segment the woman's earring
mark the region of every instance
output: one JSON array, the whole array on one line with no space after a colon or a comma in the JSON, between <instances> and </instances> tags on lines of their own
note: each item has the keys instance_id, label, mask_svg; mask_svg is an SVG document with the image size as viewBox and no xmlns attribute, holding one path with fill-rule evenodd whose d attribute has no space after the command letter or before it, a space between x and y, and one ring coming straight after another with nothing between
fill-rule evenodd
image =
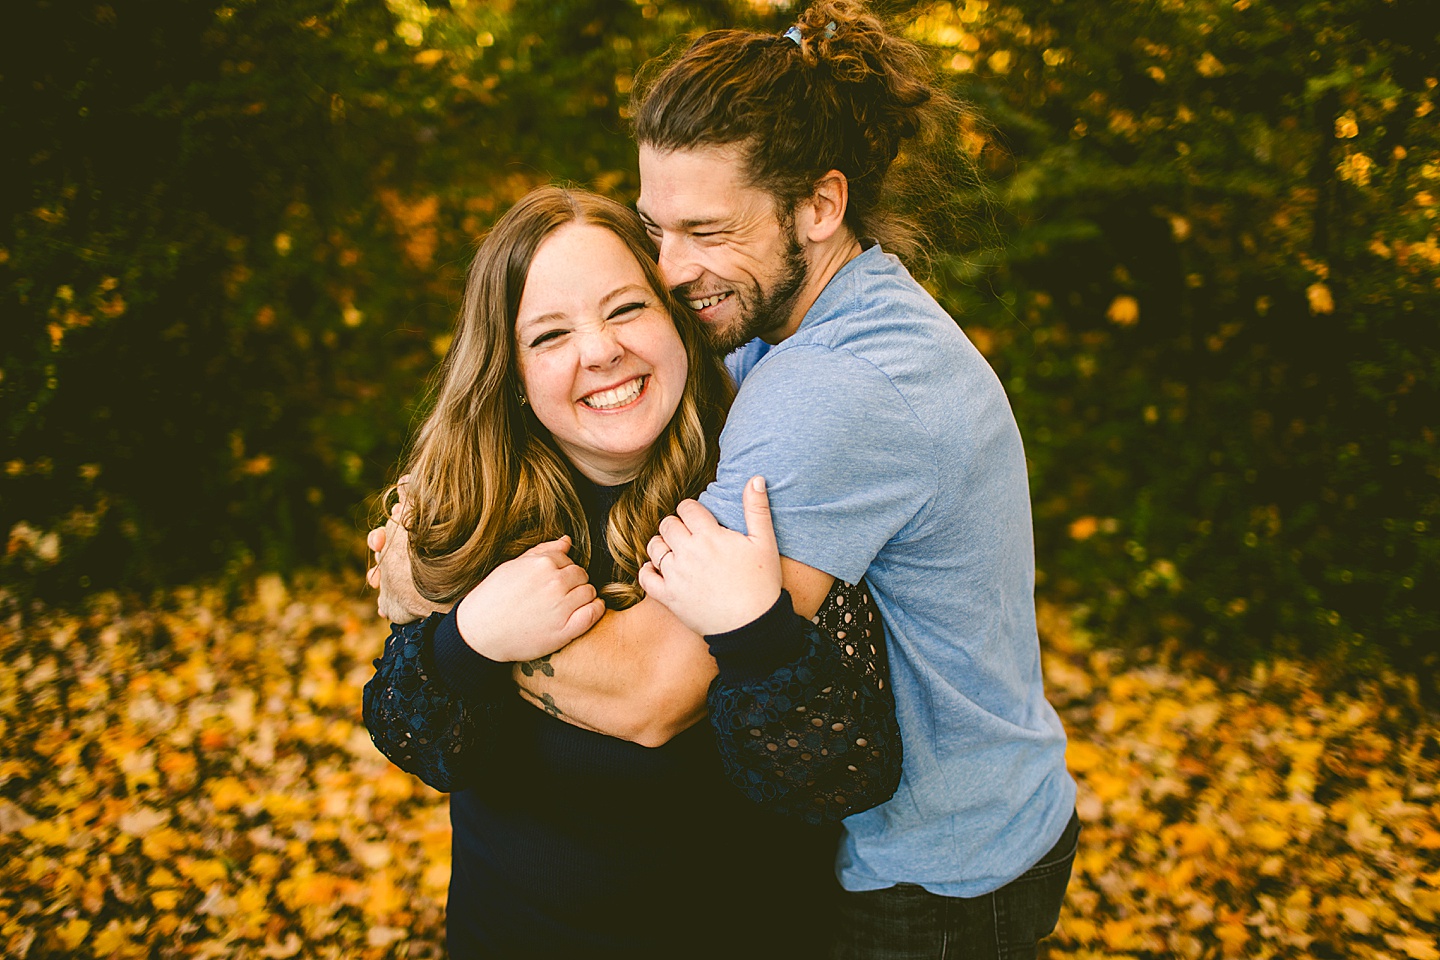
<instances>
[{"instance_id":1,"label":"woman's earring","mask_svg":"<svg viewBox=\"0 0 1440 960\"><path fill-rule=\"evenodd\" d=\"M522 392L517 391L517 398L519 403L522 407L527 405L528 401L526 395Z\"/></svg>"}]
</instances>

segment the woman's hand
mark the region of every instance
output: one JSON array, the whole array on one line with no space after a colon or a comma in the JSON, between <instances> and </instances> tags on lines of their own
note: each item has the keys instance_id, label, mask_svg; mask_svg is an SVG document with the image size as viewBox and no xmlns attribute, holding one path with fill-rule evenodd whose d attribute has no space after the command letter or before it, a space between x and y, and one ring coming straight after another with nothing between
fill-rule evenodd
<instances>
[{"instance_id":1,"label":"woman's hand","mask_svg":"<svg viewBox=\"0 0 1440 960\"><path fill-rule=\"evenodd\" d=\"M544 542L496 568L461 601L456 615L461 635L473 650L492 661L523 662L550 655L591 628L606 610L583 569L567 556L572 541L566 536L557 540Z\"/></svg>"},{"instance_id":2,"label":"woman's hand","mask_svg":"<svg viewBox=\"0 0 1440 960\"><path fill-rule=\"evenodd\" d=\"M745 487L743 503L748 535L732 531L719 524L708 510L692 499L679 504L675 515L665 518L646 548L650 559L639 571L639 584L695 632L705 635L724 633L749 623L768 611L780 595L782 582L781 567L764 479L756 476Z\"/></svg>"}]
</instances>

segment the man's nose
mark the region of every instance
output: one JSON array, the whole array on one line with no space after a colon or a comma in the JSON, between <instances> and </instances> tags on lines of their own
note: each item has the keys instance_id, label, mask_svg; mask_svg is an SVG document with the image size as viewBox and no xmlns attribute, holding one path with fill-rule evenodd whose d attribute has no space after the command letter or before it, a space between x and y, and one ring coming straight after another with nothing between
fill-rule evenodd
<instances>
[{"instance_id":1,"label":"man's nose","mask_svg":"<svg viewBox=\"0 0 1440 960\"><path fill-rule=\"evenodd\" d=\"M693 245L683 238L662 236L659 242L659 268L666 285L673 290L698 280L702 272L694 253Z\"/></svg>"}]
</instances>

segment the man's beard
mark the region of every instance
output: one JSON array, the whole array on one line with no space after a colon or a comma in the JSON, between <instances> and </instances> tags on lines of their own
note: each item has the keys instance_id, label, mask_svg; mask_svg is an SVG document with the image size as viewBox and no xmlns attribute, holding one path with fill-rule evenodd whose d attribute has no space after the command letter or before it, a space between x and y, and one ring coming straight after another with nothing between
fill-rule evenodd
<instances>
[{"instance_id":1,"label":"man's beard","mask_svg":"<svg viewBox=\"0 0 1440 960\"><path fill-rule=\"evenodd\" d=\"M781 270L773 286L768 291L763 289L758 282L753 283L740 305L745 309L733 324L723 328L706 325L706 335L713 349L722 355L727 354L753 339L784 327L789 321L796 302L808 276L808 265L802 247L791 230L786 230L787 244Z\"/></svg>"}]
</instances>

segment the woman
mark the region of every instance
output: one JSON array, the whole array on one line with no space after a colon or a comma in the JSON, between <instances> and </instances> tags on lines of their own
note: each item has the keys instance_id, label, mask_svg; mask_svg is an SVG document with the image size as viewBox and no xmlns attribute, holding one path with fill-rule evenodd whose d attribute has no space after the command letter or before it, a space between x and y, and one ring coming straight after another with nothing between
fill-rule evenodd
<instances>
[{"instance_id":1,"label":"woman","mask_svg":"<svg viewBox=\"0 0 1440 960\"><path fill-rule=\"evenodd\" d=\"M636 579L658 520L711 479L730 386L689 312L665 290L640 221L631 211L594 195L542 187L503 216L476 254L455 339L442 366L437 401L409 459L406 521L415 585L436 604L460 601L451 612L394 628L364 700L365 723L385 756L452 796L453 856L447 937L452 957L819 956L835 833L799 822L830 822L889 797L899 773L899 744L876 620L843 615L869 606L864 587L837 586L819 618L830 630L773 611L711 644L720 672L709 697L710 719L653 750L575 726L518 698L511 666L552 654L601 616L641 599Z\"/></svg>"}]
</instances>

